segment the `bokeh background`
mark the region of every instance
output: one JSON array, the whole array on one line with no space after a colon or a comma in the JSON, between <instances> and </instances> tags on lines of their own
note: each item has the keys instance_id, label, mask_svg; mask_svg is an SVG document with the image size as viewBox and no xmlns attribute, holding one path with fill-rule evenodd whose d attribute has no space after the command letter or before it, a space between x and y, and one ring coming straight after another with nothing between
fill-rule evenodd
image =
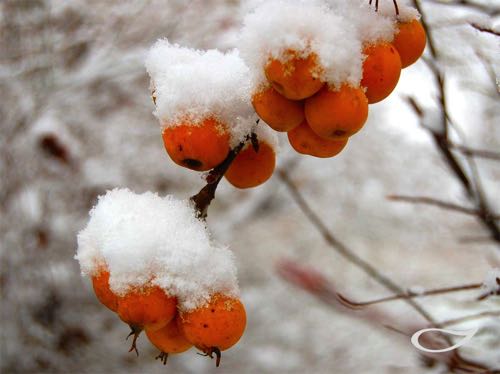
<instances>
[{"instance_id":1,"label":"bokeh background","mask_svg":"<svg viewBox=\"0 0 500 374\"><path fill-rule=\"evenodd\" d=\"M167 37L170 41L191 47L229 49L237 46L237 31L252 2L241 0L108 0L3 0L0 4L0 244L1 268L0 371L6 373L296 373L432 373L447 371L442 365L426 366L407 338L384 328L339 313L307 293L288 284L276 274L276 262L286 257L321 271L344 293L357 300L366 300L390 294L330 248L300 210L278 177L251 191L237 191L223 180L207 219L215 239L229 245L236 254L242 297L248 310L248 329L239 344L223 354L222 367L192 351L169 359L167 368L154 359L157 352L142 335L139 345L140 357L128 352L128 327L95 300L89 280L81 277L75 254L77 232L84 227L97 196L113 187L128 187L137 192L150 190L186 198L197 192L205 183L199 174L176 167L165 153L148 89L149 81L143 63L147 50L157 38ZM411 96L431 115L424 120L430 126L439 121L431 116L439 109L434 76L426 64L422 61L405 70L394 94L382 103L370 107L369 122L337 158L324 160L295 155L283 136L278 166L286 170L313 208L338 238L405 289L412 287L434 288L482 281L489 268L500 267L499 249L475 217L424 206L387 201L387 194L430 196L472 207L406 99ZM498 73L500 69L499 37L472 29L470 22L480 22L498 30L499 7L497 1L426 1L421 2L439 53L439 68L445 73L450 115L470 147L499 151L500 145ZM438 321L500 307L498 297L475 303L476 291L421 299L422 303ZM492 316L464 326L480 326L479 332L462 351L465 357L500 367L500 321ZM475 162L489 202L495 212L500 212L500 163L477 158ZM417 319L415 312L398 302L385 306L402 319Z\"/></svg>"}]
</instances>

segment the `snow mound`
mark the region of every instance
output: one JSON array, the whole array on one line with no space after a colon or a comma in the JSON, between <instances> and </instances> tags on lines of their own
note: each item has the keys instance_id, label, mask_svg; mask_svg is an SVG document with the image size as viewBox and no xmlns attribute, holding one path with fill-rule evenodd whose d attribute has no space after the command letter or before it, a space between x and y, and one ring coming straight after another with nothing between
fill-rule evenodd
<instances>
[{"instance_id":1,"label":"snow mound","mask_svg":"<svg viewBox=\"0 0 500 374\"><path fill-rule=\"evenodd\" d=\"M392 41L396 31L397 21L406 22L420 17L419 12L405 1L398 1L399 17L392 1L380 1L378 11L365 0L270 0L270 1L253 1L254 7L244 19L244 24L239 39L242 56L249 65L252 76L252 92L258 91L266 82L264 68L271 58L285 62L290 56L290 51L301 57L306 57L311 54L315 54L320 67L316 73L320 79L337 88L345 83L355 86L359 86L362 74L362 65L365 57L362 52L363 46L374 43Z\"/></svg>"},{"instance_id":2,"label":"snow mound","mask_svg":"<svg viewBox=\"0 0 500 374\"><path fill-rule=\"evenodd\" d=\"M193 125L200 124L206 117L213 117L222 122L230 132L233 145L238 143L249 131L256 118L252 109L250 101L250 90L249 69L240 57L238 51L234 50L224 53L217 50L201 51L172 44L166 39L160 39L151 48L145 62L146 68L151 78L152 88L154 92L156 109L154 113L159 120L163 128L176 126L187 122Z\"/></svg>"},{"instance_id":3,"label":"snow mound","mask_svg":"<svg viewBox=\"0 0 500 374\"><path fill-rule=\"evenodd\" d=\"M78 249L75 257L80 263L82 274L89 276L95 275L105 266L110 272L110 289L118 295L125 295L130 289L143 287L148 284L157 285L170 295L177 296L180 310L190 310L203 305L214 292L237 297L239 292L233 255L230 250L213 242L204 223L195 217L195 212L189 201L176 199L172 196L161 197L151 192L136 194L127 189L114 189L99 197L98 203L90 212L90 219L87 225L78 235Z\"/></svg>"},{"instance_id":4,"label":"snow mound","mask_svg":"<svg viewBox=\"0 0 500 374\"><path fill-rule=\"evenodd\" d=\"M282 61L286 61L288 51L293 50L298 56L306 57L312 53L316 54L318 63L322 67L317 73L319 78L333 86L340 87L343 82L358 86L361 78L362 60L361 43L357 35L356 28L344 17L334 14L328 6L322 2L316 1L284 0L271 0L258 4L254 10L245 17L244 24L239 39L241 54L249 66L252 76L252 92L259 90L260 86L266 82L264 67L270 59L278 59Z\"/></svg>"},{"instance_id":5,"label":"snow mound","mask_svg":"<svg viewBox=\"0 0 500 374\"><path fill-rule=\"evenodd\" d=\"M379 11L376 13L374 5L370 6L367 0L351 0L347 2L343 0L325 0L334 13L341 15L351 24L356 28L357 33L363 44L368 44L380 42L380 41L391 42L394 38L396 23L394 7L391 12L384 4L384 12L380 12L381 4L392 3L391 1L379 1Z\"/></svg>"}]
</instances>

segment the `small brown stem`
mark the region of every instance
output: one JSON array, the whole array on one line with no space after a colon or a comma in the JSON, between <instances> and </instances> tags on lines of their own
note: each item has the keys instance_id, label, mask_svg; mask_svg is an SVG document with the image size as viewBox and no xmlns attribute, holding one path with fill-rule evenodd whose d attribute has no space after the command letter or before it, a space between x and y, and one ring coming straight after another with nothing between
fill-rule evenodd
<instances>
[{"instance_id":1,"label":"small brown stem","mask_svg":"<svg viewBox=\"0 0 500 374\"><path fill-rule=\"evenodd\" d=\"M251 141L254 148L257 152L259 146L257 137L255 133L251 132L234 148L230 150L224 161L209 172L206 178L207 184L195 195L193 195L190 199L194 204L198 218L206 220L208 208L211 202L215 197L215 193L221 180L238 154L244 147L248 141ZM257 125L261 119L257 119L256 123Z\"/></svg>"},{"instance_id":2,"label":"small brown stem","mask_svg":"<svg viewBox=\"0 0 500 374\"><path fill-rule=\"evenodd\" d=\"M155 357L156 360L160 359L164 366L165 365L166 365L168 358L168 353L161 351L158 356Z\"/></svg>"},{"instance_id":3,"label":"small brown stem","mask_svg":"<svg viewBox=\"0 0 500 374\"><path fill-rule=\"evenodd\" d=\"M396 0L393 0L393 2L395 10L396 16L399 16L399 8Z\"/></svg>"},{"instance_id":4,"label":"small brown stem","mask_svg":"<svg viewBox=\"0 0 500 374\"><path fill-rule=\"evenodd\" d=\"M207 356L213 359L213 354L215 354L216 358L216 367L218 367L220 366L221 358L221 352L219 348L217 347L211 347L203 351L204 352L203 354L199 353L198 354L203 356Z\"/></svg>"},{"instance_id":5,"label":"small brown stem","mask_svg":"<svg viewBox=\"0 0 500 374\"><path fill-rule=\"evenodd\" d=\"M132 344L128 352L130 352L135 351L137 356L139 356L139 353L136 344L137 340L139 336L143 329L135 325L129 325L131 332L127 335L126 340L128 340L130 336L133 336Z\"/></svg>"}]
</instances>

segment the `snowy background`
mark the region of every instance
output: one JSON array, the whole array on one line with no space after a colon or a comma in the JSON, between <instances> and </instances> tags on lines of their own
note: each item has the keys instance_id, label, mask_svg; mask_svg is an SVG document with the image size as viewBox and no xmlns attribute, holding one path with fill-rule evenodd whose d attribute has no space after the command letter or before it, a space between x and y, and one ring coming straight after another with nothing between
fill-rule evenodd
<instances>
[{"instance_id":1,"label":"snowy background","mask_svg":"<svg viewBox=\"0 0 500 374\"><path fill-rule=\"evenodd\" d=\"M257 372L262 373L413 373L438 372L444 368L425 368L409 340L393 332L340 315L311 296L287 284L276 275L276 260L289 257L322 271L343 293L361 301L388 295L387 291L330 249L295 204L276 175L264 185L251 191L237 191L224 181L209 212L208 223L216 239L229 245L236 255L243 300L247 308L248 324L243 340L223 355L222 366L216 370L214 362L190 352L169 359L167 369L154 359L157 352L141 336L138 357L128 352L128 328L111 312L99 304L74 258L77 232L84 227L97 196L114 187L127 187L139 193L150 190L185 198L195 193L204 185L200 174L176 167L166 155L153 109L144 61L148 48L160 37L194 48L233 48L242 18L251 4L234 0L150 0L146 1L46 0L4 0L1 4L0 57L0 198L1 314L0 367L2 372L139 373ZM370 107L369 121L337 158L324 160L295 155L283 136L279 166L298 159L288 173L321 217L341 240L404 288L419 286L431 288L481 282L490 267L500 266L498 247L484 238L488 235L475 218L430 207L386 201L388 194L430 196L469 206L460 186L438 154L427 131L423 130L405 98L412 94L425 109L436 108L436 88L429 68L421 61L404 71L396 92L384 102ZM424 10L433 30L447 80L451 117L464 133L469 147L500 150L500 108L498 104L498 37L477 31L468 25L469 20L494 24L500 11L494 1L477 1L472 8L439 5L437 1L424 1ZM438 321L487 310L499 310L499 297L476 303L477 291L421 299ZM482 328L463 350L464 356L500 367L500 322L491 318L464 325ZM491 206L500 212L499 162L477 159L479 172ZM388 305L391 311L412 319L414 312L400 303Z\"/></svg>"}]
</instances>

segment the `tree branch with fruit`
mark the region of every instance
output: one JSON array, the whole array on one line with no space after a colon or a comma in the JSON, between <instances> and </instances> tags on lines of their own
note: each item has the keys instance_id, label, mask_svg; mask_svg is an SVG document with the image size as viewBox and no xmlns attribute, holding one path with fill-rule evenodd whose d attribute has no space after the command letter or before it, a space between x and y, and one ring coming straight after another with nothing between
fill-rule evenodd
<instances>
[{"instance_id":1,"label":"tree branch with fruit","mask_svg":"<svg viewBox=\"0 0 500 374\"><path fill-rule=\"evenodd\" d=\"M170 195L162 197L152 193L136 194L126 189L115 189L102 196L91 211L88 225L79 233L77 255L83 274L91 277L97 298L132 329L133 341L130 350L137 352L136 339L144 329L150 342L160 350L159 358L165 365L170 354L180 354L194 347L220 364L221 352L234 346L242 337L246 324L246 313L240 297L232 251L211 238L205 217L223 177L236 188L245 189L263 185L275 172L278 145L277 133L286 133L290 145L298 154L322 158L333 158L347 147L350 138L362 129L368 117L370 106L387 98L396 86L403 70L420 59L428 40L433 59L437 57L428 26L420 20L421 9L392 1L383 2L349 1L332 0L315 3L273 0L259 5L245 17L239 37L239 51L196 50L174 44L163 38L151 47L146 60L146 68L151 78L152 97L166 152L172 161L179 166L204 174L206 185L189 199L182 200ZM324 277L288 264L280 268L284 277L328 302L338 302L351 309L397 299L403 299L432 326L439 326L429 312L393 281L338 240L314 213L282 168L278 175L307 217L321 233L331 247L396 295L365 303L354 303L332 291ZM490 231L493 239L499 240L496 219L477 185L451 151L443 75L433 67L440 90L442 132L431 132L440 151L476 206L474 211L432 200L435 205L476 215ZM484 367L466 360L456 352L446 356L447 365ZM475 284L457 287L453 291L480 287ZM442 337L438 345L451 344L450 338ZM436 294L452 290L427 291Z\"/></svg>"}]
</instances>

